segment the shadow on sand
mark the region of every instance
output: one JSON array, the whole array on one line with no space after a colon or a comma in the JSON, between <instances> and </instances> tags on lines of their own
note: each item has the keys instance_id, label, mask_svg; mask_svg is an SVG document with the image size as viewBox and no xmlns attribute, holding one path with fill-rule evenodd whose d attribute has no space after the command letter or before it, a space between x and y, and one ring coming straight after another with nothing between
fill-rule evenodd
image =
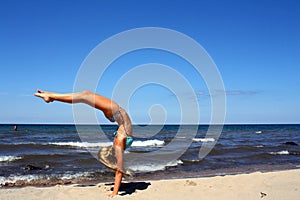
<instances>
[{"instance_id":1,"label":"shadow on sand","mask_svg":"<svg viewBox=\"0 0 300 200\"><path fill-rule=\"evenodd\" d=\"M150 184L151 186L151 183L149 182L131 182L129 183L121 183L120 189L119 190L120 194L119 195L123 196L132 194L137 190L143 190L147 189ZM108 183L110 184L105 184L106 186L110 186L115 185L112 183ZM112 186L111 191L113 191L113 187Z\"/></svg>"}]
</instances>

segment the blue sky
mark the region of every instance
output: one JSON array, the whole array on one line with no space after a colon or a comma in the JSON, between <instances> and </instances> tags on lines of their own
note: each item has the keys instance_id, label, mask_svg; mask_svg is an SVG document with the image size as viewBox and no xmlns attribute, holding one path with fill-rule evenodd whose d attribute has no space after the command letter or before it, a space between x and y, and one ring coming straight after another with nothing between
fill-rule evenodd
<instances>
[{"instance_id":1,"label":"blue sky","mask_svg":"<svg viewBox=\"0 0 300 200\"><path fill-rule=\"evenodd\" d=\"M161 27L175 30L187 35L202 45L217 65L223 80L227 96L227 104L226 123L300 123L300 96L299 92L300 56L300 2L296 0L283 0L207 1L92 1L67 0L57 1L43 0L39 1L3 0L0 4L0 64L1 70L0 77L1 83L0 90L1 106L0 123L73 123L72 106L59 103L46 104L31 95L38 89L61 92L72 92L77 72L85 58L99 43L116 34L130 29L144 27ZM209 123L210 115L210 105L205 84L200 77L195 77L193 71L186 62L164 52L146 50L124 56L112 64L111 68L106 73L103 81L98 87L97 92L110 97L114 83L122 76L114 70L114 66L124 66L123 73L139 65L149 63L162 63L180 71L190 82L198 96L199 107L201 111L202 123ZM178 123L180 112L175 97L170 96L170 91L157 85L148 85L135 92L130 103L130 115L135 123L149 123L148 109L154 105L163 105L168 115L167 123ZM99 113L100 123L108 123ZM162 109L151 110L159 115Z\"/></svg>"}]
</instances>

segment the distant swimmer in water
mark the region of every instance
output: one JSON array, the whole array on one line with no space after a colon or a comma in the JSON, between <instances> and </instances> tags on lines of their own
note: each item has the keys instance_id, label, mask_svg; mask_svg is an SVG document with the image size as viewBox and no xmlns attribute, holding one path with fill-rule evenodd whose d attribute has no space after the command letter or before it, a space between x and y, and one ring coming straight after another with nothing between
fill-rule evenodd
<instances>
[{"instance_id":1,"label":"distant swimmer in water","mask_svg":"<svg viewBox=\"0 0 300 200\"><path fill-rule=\"evenodd\" d=\"M14 126L14 131L17 131L18 129L17 125Z\"/></svg>"},{"instance_id":2,"label":"distant swimmer in water","mask_svg":"<svg viewBox=\"0 0 300 200\"><path fill-rule=\"evenodd\" d=\"M118 128L114 135L115 135L113 145L113 153L116 160L116 167L110 166L109 163L109 159L99 159L108 167L115 170L115 175L114 188L112 193L107 195L110 197L113 197L117 195L121 184L122 178L125 173L123 165L123 154L125 149L130 147L133 141L132 134L132 124L129 116L126 111L115 102L107 98L89 91L84 91L75 93L63 94L51 92L46 92L39 89L34 95L43 99L47 103L51 102L56 101L73 104L76 103L84 103L102 111L106 118L112 122L118 122ZM107 151L101 154L107 153L107 156L111 155L111 151ZM106 156L98 156L103 158ZM108 160L105 162L102 160Z\"/></svg>"}]
</instances>

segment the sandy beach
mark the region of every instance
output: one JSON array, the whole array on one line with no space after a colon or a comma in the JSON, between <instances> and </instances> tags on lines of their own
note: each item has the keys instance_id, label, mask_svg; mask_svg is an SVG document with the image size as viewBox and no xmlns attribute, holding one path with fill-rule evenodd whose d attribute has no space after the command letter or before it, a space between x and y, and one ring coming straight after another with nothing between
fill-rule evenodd
<instances>
[{"instance_id":1,"label":"sandy beach","mask_svg":"<svg viewBox=\"0 0 300 200\"><path fill-rule=\"evenodd\" d=\"M124 181L121 187L119 194L113 199L137 199L142 200L165 199L185 199L189 200L200 199L231 199L229 200L238 199L250 200L257 199L286 199L295 200L300 199L300 169L265 173L258 172L246 174L219 176L205 178L175 179L171 180L147 181L138 182L133 181L129 182ZM81 199L86 199L90 200L97 199L111 199L104 195L109 193L113 183L102 183L95 185L59 185L51 187L34 187L12 188L4 188L0 189L0 200L21 199L25 200L40 199L70 200Z\"/></svg>"}]
</instances>

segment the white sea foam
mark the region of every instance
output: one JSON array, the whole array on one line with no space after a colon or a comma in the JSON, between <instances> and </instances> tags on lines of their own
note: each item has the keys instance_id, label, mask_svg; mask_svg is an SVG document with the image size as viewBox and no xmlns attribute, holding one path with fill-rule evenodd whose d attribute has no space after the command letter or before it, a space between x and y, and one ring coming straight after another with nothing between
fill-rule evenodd
<instances>
[{"instance_id":1,"label":"white sea foam","mask_svg":"<svg viewBox=\"0 0 300 200\"><path fill-rule=\"evenodd\" d=\"M216 140L213 138L193 138L192 140L196 142L213 142Z\"/></svg>"},{"instance_id":2,"label":"white sea foam","mask_svg":"<svg viewBox=\"0 0 300 200\"><path fill-rule=\"evenodd\" d=\"M0 185L11 184L16 183L18 181L31 182L39 179L43 177L39 177L39 175L24 175L22 176L14 176L4 177L0 177Z\"/></svg>"},{"instance_id":3,"label":"white sea foam","mask_svg":"<svg viewBox=\"0 0 300 200\"><path fill-rule=\"evenodd\" d=\"M175 160L175 161L165 164L167 165L157 164L152 163L140 165L128 166L129 169L133 171L140 172L152 172L166 169L166 167L173 167L177 166L181 164L183 164L184 163L180 160Z\"/></svg>"},{"instance_id":4,"label":"white sea foam","mask_svg":"<svg viewBox=\"0 0 300 200\"><path fill-rule=\"evenodd\" d=\"M52 145L63 146L68 146L80 148L97 148L105 146L109 146L113 144L112 142L101 142L97 143L81 142L55 142L51 143L48 144ZM156 140L137 141L134 141L132 145L134 147L138 147L155 146L159 146L159 147L164 145L165 143L164 141L158 140L154 139Z\"/></svg>"},{"instance_id":5,"label":"white sea foam","mask_svg":"<svg viewBox=\"0 0 300 200\"><path fill-rule=\"evenodd\" d=\"M174 138L181 139L186 139L186 137L182 136L177 136Z\"/></svg>"},{"instance_id":6,"label":"white sea foam","mask_svg":"<svg viewBox=\"0 0 300 200\"><path fill-rule=\"evenodd\" d=\"M98 148L100 147L112 145L112 142L103 142L97 143L81 142L58 142L54 143L48 143L52 145L63 146L69 146L81 148Z\"/></svg>"},{"instance_id":7,"label":"white sea foam","mask_svg":"<svg viewBox=\"0 0 300 200\"><path fill-rule=\"evenodd\" d=\"M17 160L22 159L22 157L16 156L0 156L0 162L11 162Z\"/></svg>"},{"instance_id":8,"label":"white sea foam","mask_svg":"<svg viewBox=\"0 0 300 200\"><path fill-rule=\"evenodd\" d=\"M265 146L263 145L258 145L254 147L258 148L263 148Z\"/></svg>"},{"instance_id":9,"label":"white sea foam","mask_svg":"<svg viewBox=\"0 0 300 200\"><path fill-rule=\"evenodd\" d=\"M20 181L26 183L34 182L37 181L46 182L51 180L51 178L54 178L50 175L38 175L34 174L36 175L12 175L8 177L6 177L0 176L0 187L1 185L10 184L14 184ZM82 177L86 177L90 175L90 172L79 172L81 173L72 174L64 173L66 174L61 174L53 175L56 177L61 180L73 180Z\"/></svg>"},{"instance_id":10,"label":"white sea foam","mask_svg":"<svg viewBox=\"0 0 300 200\"><path fill-rule=\"evenodd\" d=\"M290 153L286 150L282 150L284 151L274 152L270 152L270 154L275 155L287 155Z\"/></svg>"},{"instance_id":11,"label":"white sea foam","mask_svg":"<svg viewBox=\"0 0 300 200\"><path fill-rule=\"evenodd\" d=\"M151 147L155 146L162 147L165 143L165 142L161 140L154 139L154 140L138 141L134 141L132 145L132 147L148 147L146 146Z\"/></svg>"},{"instance_id":12,"label":"white sea foam","mask_svg":"<svg viewBox=\"0 0 300 200\"><path fill-rule=\"evenodd\" d=\"M63 180L71 180L76 179L82 177L86 177L90 175L90 172L78 172L80 173L72 174L66 174L68 173L60 175L60 179Z\"/></svg>"}]
</instances>

